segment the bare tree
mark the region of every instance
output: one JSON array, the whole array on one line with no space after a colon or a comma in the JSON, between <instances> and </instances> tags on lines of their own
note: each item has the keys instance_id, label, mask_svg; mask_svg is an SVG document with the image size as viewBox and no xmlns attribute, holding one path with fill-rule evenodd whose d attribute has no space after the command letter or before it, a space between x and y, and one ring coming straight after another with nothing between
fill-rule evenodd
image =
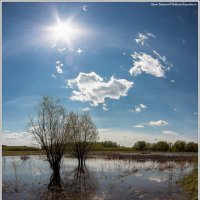
<instances>
[{"instance_id":1,"label":"bare tree","mask_svg":"<svg viewBox=\"0 0 200 200\"><path fill-rule=\"evenodd\" d=\"M31 119L28 125L28 132L31 133L34 139L40 147L42 147L45 152L46 159L47 159L54 174L56 174L59 176L61 161L62 158L66 149L67 143L69 138L68 135L68 128L66 125L67 119L67 115L65 110L63 106L60 105L58 100L54 100L54 99L50 97L44 96L40 102L36 118Z\"/></svg>"},{"instance_id":2,"label":"bare tree","mask_svg":"<svg viewBox=\"0 0 200 200\"><path fill-rule=\"evenodd\" d=\"M82 169L83 169L83 164L85 164L85 161L91 148L92 144L98 140L98 133L97 129L88 112L85 112L81 115L76 114L72 112L72 113L69 114L68 120L67 124L68 123L67 127L70 127L70 139L72 146L72 153L78 160L79 168Z\"/></svg>"}]
</instances>

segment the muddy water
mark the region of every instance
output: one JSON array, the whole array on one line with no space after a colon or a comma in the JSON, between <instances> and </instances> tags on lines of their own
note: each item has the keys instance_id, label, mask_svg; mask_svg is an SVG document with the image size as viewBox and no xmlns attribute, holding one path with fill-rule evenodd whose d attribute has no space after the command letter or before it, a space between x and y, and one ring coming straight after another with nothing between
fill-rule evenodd
<instances>
[{"instance_id":1,"label":"muddy water","mask_svg":"<svg viewBox=\"0 0 200 200\"><path fill-rule=\"evenodd\" d=\"M162 163L150 161L140 162L128 160L87 159L86 166L83 171L77 170L77 163L76 159L68 158L64 158L61 170L59 183L61 186L56 190L48 189L50 181L55 185L55 181L51 181L51 170L47 162L42 160L37 156L24 157L14 156L8 156L3 158L2 172L3 178L3 199L17 200L30 199L49 199L92 200L137 200L141 199L162 200L173 200L177 199L187 200L188 196L176 182L182 177L193 169L193 164L188 162L181 162L177 163L173 161L169 161Z\"/></svg>"}]
</instances>

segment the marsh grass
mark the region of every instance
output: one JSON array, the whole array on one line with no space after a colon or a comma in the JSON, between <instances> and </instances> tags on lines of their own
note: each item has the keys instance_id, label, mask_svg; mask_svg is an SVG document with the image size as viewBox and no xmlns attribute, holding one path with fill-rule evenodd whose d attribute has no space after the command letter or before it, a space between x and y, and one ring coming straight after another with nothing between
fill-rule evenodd
<instances>
[{"instance_id":1,"label":"marsh grass","mask_svg":"<svg viewBox=\"0 0 200 200\"><path fill-rule=\"evenodd\" d=\"M198 200L198 169L196 166L193 171L189 174L184 176L179 182L183 187L184 189L190 193L190 199L193 200Z\"/></svg>"}]
</instances>

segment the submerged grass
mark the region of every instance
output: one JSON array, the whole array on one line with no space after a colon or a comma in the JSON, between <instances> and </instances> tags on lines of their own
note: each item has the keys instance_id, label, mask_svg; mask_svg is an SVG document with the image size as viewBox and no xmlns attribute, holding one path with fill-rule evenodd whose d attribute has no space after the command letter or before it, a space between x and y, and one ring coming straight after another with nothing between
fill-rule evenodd
<instances>
[{"instance_id":1,"label":"submerged grass","mask_svg":"<svg viewBox=\"0 0 200 200\"><path fill-rule=\"evenodd\" d=\"M184 176L179 182L181 186L183 186L184 189L190 193L191 200L198 200L198 167L196 166L194 170L189 174Z\"/></svg>"}]
</instances>

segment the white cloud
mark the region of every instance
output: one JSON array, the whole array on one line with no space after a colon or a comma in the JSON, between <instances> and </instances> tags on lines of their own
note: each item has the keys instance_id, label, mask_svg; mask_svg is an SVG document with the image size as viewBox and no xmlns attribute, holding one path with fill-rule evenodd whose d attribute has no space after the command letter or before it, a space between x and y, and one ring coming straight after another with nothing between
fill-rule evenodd
<instances>
[{"instance_id":1,"label":"white cloud","mask_svg":"<svg viewBox=\"0 0 200 200\"><path fill-rule=\"evenodd\" d=\"M56 79L56 75L52 74L51 76Z\"/></svg>"},{"instance_id":2,"label":"white cloud","mask_svg":"<svg viewBox=\"0 0 200 200\"><path fill-rule=\"evenodd\" d=\"M58 51L61 52L65 51L67 49L65 48L59 48Z\"/></svg>"},{"instance_id":3,"label":"white cloud","mask_svg":"<svg viewBox=\"0 0 200 200\"><path fill-rule=\"evenodd\" d=\"M58 74L63 74L62 66L63 67L64 66L62 62L61 64L61 61L57 61L56 64L57 64L56 69ZM55 78L57 77L51 76Z\"/></svg>"},{"instance_id":4,"label":"white cloud","mask_svg":"<svg viewBox=\"0 0 200 200\"><path fill-rule=\"evenodd\" d=\"M102 106L102 107L104 111L108 111L109 109L107 105L107 104L104 103Z\"/></svg>"},{"instance_id":5,"label":"white cloud","mask_svg":"<svg viewBox=\"0 0 200 200\"><path fill-rule=\"evenodd\" d=\"M167 122L162 120L157 120L159 121L151 121L145 125L154 126L165 126L169 124Z\"/></svg>"},{"instance_id":6,"label":"white cloud","mask_svg":"<svg viewBox=\"0 0 200 200\"><path fill-rule=\"evenodd\" d=\"M78 55L79 54L83 53L82 52L82 51L79 47L77 50Z\"/></svg>"},{"instance_id":7,"label":"white cloud","mask_svg":"<svg viewBox=\"0 0 200 200\"><path fill-rule=\"evenodd\" d=\"M144 128L144 125L140 124L139 125L135 125L134 127L139 128Z\"/></svg>"},{"instance_id":8,"label":"white cloud","mask_svg":"<svg viewBox=\"0 0 200 200\"><path fill-rule=\"evenodd\" d=\"M148 46L149 45L145 42L150 38L155 38L155 35L154 35L150 33L145 34L139 33L138 34L138 35L136 39L135 38L136 43L141 44L139 45L144 45Z\"/></svg>"},{"instance_id":9,"label":"white cloud","mask_svg":"<svg viewBox=\"0 0 200 200\"><path fill-rule=\"evenodd\" d=\"M143 45L145 44L145 42L148 38L149 37L141 33L139 33L136 39L135 38L136 43Z\"/></svg>"},{"instance_id":10,"label":"white cloud","mask_svg":"<svg viewBox=\"0 0 200 200\"><path fill-rule=\"evenodd\" d=\"M21 146L19 145L23 146L25 145L29 146L33 146L36 144L33 141L33 139L31 135L32 134L30 134L26 132L19 132L7 131L3 131L2 138L2 144L4 145L17 146Z\"/></svg>"},{"instance_id":11,"label":"white cloud","mask_svg":"<svg viewBox=\"0 0 200 200\"><path fill-rule=\"evenodd\" d=\"M10 133L12 131L2 131L5 133Z\"/></svg>"},{"instance_id":12,"label":"white cloud","mask_svg":"<svg viewBox=\"0 0 200 200\"><path fill-rule=\"evenodd\" d=\"M156 36L155 35L151 33L147 33L146 35L150 36L148 37L156 38Z\"/></svg>"},{"instance_id":13,"label":"white cloud","mask_svg":"<svg viewBox=\"0 0 200 200\"><path fill-rule=\"evenodd\" d=\"M51 47L51 48L55 48L56 46L56 44L52 44Z\"/></svg>"},{"instance_id":14,"label":"white cloud","mask_svg":"<svg viewBox=\"0 0 200 200\"><path fill-rule=\"evenodd\" d=\"M175 83L175 80L171 79L173 80L170 80L171 83Z\"/></svg>"},{"instance_id":15,"label":"white cloud","mask_svg":"<svg viewBox=\"0 0 200 200\"><path fill-rule=\"evenodd\" d=\"M161 56L157 51L153 50L153 53L161 60L166 64L168 63L167 60L165 56Z\"/></svg>"},{"instance_id":16,"label":"white cloud","mask_svg":"<svg viewBox=\"0 0 200 200\"><path fill-rule=\"evenodd\" d=\"M82 111L86 112L90 110L90 108L88 107L84 108L83 107Z\"/></svg>"},{"instance_id":17,"label":"white cloud","mask_svg":"<svg viewBox=\"0 0 200 200\"><path fill-rule=\"evenodd\" d=\"M177 136L178 134L179 133L174 133L176 132L165 130L167 131L162 131L162 134L168 136Z\"/></svg>"},{"instance_id":18,"label":"white cloud","mask_svg":"<svg viewBox=\"0 0 200 200\"><path fill-rule=\"evenodd\" d=\"M118 129L106 128L104 129L99 129L99 137L100 141L111 141L116 142L121 145L128 146L130 147L134 145L135 142L145 140L146 142L155 143L155 137L157 141L163 141L172 142L172 143L178 140L183 140L188 142L191 141L197 142L197 139L195 138L190 137L190 133L186 136L176 135L172 137L167 136L169 135L164 135L159 132L157 133L156 134L155 129L153 132L145 133L142 132L142 129L138 129L138 131L122 129L120 130Z\"/></svg>"},{"instance_id":19,"label":"white cloud","mask_svg":"<svg viewBox=\"0 0 200 200\"><path fill-rule=\"evenodd\" d=\"M156 121L151 121L147 123L143 123L133 126L139 128L144 128L146 126L153 126L151 127L158 126L164 126L168 125L168 122L167 122L163 120L160 120Z\"/></svg>"},{"instance_id":20,"label":"white cloud","mask_svg":"<svg viewBox=\"0 0 200 200\"><path fill-rule=\"evenodd\" d=\"M104 79L94 72L88 73L86 73L80 72L77 78L73 79L67 81L67 85L71 88L76 88L79 90L74 90L70 99L73 100L86 102L90 102L92 106L98 106L98 104L102 104L105 102L105 98L118 99L122 96L127 96L127 93L129 89L133 86L133 82L128 81L124 79L118 79L113 76L112 76L108 82L105 82Z\"/></svg>"},{"instance_id":21,"label":"white cloud","mask_svg":"<svg viewBox=\"0 0 200 200\"><path fill-rule=\"evenodd\" d=\"M83 4L82 9L85 13L87 11L87 7L88 6L84 5Z\"/></svg>"},{"instance_id":22,"label":"white cloud","mask_svg":"<svg viewBox=\"0 0 200 200\"><path fill-rule=\"evenodd\" d=\"M160 63L158 59L155 59L151 56L141 52L142 53L138 53L134 52L135 53L131 55L133 59L133 66L129 71L132 76L136 76L141 73L144 72L148 74L150 74L156 77L164 77L165 75L165 67Z\"/></svg>"},{"instance_id":23,"label":"white cloud","mask_svg":"<svg viewBox=\"0 0 200 200\"><path fill-rule=\"evenodd\" d=\"M120 65L120 68L124 71L129 71L122 65Z\"/></svg>"},{"instance_id":24,"label":"white cloud","mask_svg":"<svg viewBox=\"0 0 200 200\"><path fill-rule=\"evenodd\" d=\"M141 104L137 106L135 106L135 109L131 111L137 113L141 112L141 111L146 109L147 107L145 105Z\"/></svg>"},{"instance_id":25,"label":"white cloud","mask_svg":"<svg viewBox=\"0 0 200 200\"><path fill-rule=\"evenodd\" d=\"M57 73L62 74L63 72L63 71L60 66L59 64L58 66L56 66Z\"/></svg>"}]
</instances>

